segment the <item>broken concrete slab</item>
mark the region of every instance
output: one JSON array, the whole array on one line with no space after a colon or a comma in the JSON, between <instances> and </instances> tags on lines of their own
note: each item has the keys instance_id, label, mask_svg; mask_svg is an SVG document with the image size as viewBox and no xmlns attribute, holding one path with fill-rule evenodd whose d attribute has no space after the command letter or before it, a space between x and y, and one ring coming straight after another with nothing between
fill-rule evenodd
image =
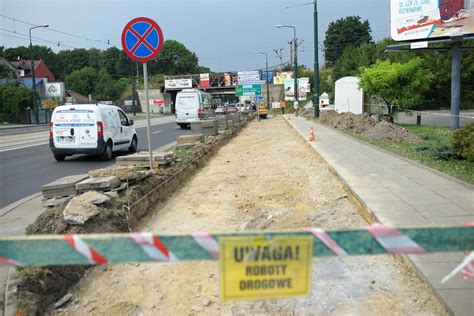
<instances>
[{"instance_id":1,"label":"broken concrete slab","mask_svg":"<svg viewBox=\"0 0 474 316\"><path fill-rule=\"evenodd\" d=\"M120 186L121 182L117 176L111 176L109 177L105 177L89 178L82 181L76 184L76 190L81 193L88 191L94 190L105 191L109 191L119 186Z\"/></svg>"},{"instance_id":2,"label":"broken concrete slab","mask_svg":"<svg viewBox=\"0 0 474 316\"><path fill-rule=\"evenodd\" d=\"M117 165L122 166L141 166L145 167L149 165L149 152L140 152L135 154L126 156L117 157L116 160ZM153 152L153 156L154 164L161 165L167 165L176 162L176 154L171 151L169 152ZM144 174L145 178L151 174Z\"/></svg>"},{"instance_id":3,"label":"broken concrete slab","mask_svg":"<svg viewBox=\"0 0 474 316\"><path fill-rule=\"evenodd\" d=\"M76 195L68 195L70 196L55 198L48 199L46 200L42 200L42 206L45 207L52 207L65 205Z\"/></svg>"},{"instance_id":4,"label":"broken concrete slab","mask_svg":"<svg viewBox=\"0 0 474 316\"><path fill-rule=\"evenodd\" d=\"M204 139L202 134L193 134L191 135L183 135L178 137L176 141L177 143L177 145L186 144L199 143L203 142Z\"/></svg>"},{"instance_id":5,"label":"broken concrete slab","mask_svg":"<svg viewBox=\"0 0 474 316\"><path fill-rule=\"evenodd\" d=\"M88 174L82 174L69 176L64 177L42 186L41 190L44 198L49 199L55 197L62 197L77 194L75 186L78 182L80 182L88 178Z\"/></svg>"},{"instance_id":6,"label":"broken concrete slab","mask_svg":"<svg viewBox=\"0 0 474 316\"><path fill-rule=\"evenodd\" d=\"M70 224L79 225L83 225L85 222L99 214L100 210L96 204L102 204L110 201L110 197L96 191L89 191L81 195L74 197L68 204L65 208L63 212L63 217L66 222Z\"/></svg>"},{"instance_id":7,"label":"broken concrete slab","mask_svg":"<svg viewBox=\"0 0 474 316\"><path fill-rule=\"evenodd\" d=\"M152 174L147 170L138 170L132 166L113 166L106 168L93 170L89 171L89 176L92 178L102 177L115 176L119 177L120 181L124 182L127 181L141 181Z\"/></svg>"}]
</instances>

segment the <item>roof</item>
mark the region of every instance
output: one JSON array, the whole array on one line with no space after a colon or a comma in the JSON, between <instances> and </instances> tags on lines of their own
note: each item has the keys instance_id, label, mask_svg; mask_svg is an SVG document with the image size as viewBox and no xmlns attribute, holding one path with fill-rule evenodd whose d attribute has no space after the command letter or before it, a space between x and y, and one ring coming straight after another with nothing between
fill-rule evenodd
<instances>
[{"instance_id":1,"label":"roof","mask_svg":"<svg viewBox=\"0 0 474 316\"><path fill-rule=\"evenodd\" d=\"M7 67L16 75L16 70L15 66L4 58L0 57L0 65L3 65Z\"/></svg>"},{"instance_id":2,"label":"roof","mask_svg":"<svg viewBox=\"0 0 474 316\"><path fill-rule=\"evenodd\" d=\"M81 94L72 90L66 90L67 93L77 101L75 102L90 102L88 97Z\"/></svg>"},{"instance_id":3,"label":"roof","mask_svg":"<svg viewBox=\"0 0 474 316\"><path fill-rule=\"evenodd\" d=\"M347 76L349 77L345 77L341 78L334 83L359 83L360 79L358 77L352 76Z\"/></svg>"},{"instance_id":4,"label":"roof","mask_svg":"<svg viewBox=\"0 0 474 316\"><path fill-rule=\"evenodd\" d=\"M31 71L31 60L27 60L21 59L23 60L9 62L17 69L20 69L27 70ZM40 60L35 60L34 62L35 70L38 66L42 61L41 58Z\"/></svg>"}]
</instances>

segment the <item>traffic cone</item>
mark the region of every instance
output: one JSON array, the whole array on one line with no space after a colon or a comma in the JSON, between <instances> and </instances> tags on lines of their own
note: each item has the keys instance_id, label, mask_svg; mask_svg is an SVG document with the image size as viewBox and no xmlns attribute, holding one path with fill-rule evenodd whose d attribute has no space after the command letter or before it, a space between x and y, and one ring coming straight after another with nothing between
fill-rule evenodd
<instances>
[{"instance_id":1,"label":"traffic cone","mask_svg":"<svg viewBox=\"0 0 474 316\"><path fill-rule=\"evenodd\" d=\"M310 133L309 140L307 141L311 142L314 142L315 140L315 136L313 127L310 127Z\"/></svg>"}]
</instances>

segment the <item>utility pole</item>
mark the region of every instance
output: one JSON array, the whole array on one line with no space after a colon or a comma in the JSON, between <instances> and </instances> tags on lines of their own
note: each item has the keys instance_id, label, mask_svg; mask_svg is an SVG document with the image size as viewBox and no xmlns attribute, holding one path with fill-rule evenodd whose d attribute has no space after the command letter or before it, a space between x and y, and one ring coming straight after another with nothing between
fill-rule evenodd
<instances>
[{"instance_id":1,"label":"utility pole","mask_svg":"<svg viewBox=\"0 0 474 316\"><path fill-rule=\"evenodd\" d=\"M313 89L314 93L313 97L314 115L315 118L318 118L320 114L319 103L320 102L319 97L319 57L318 42L319 44L318 35L318 17L317 4L317 0L315 0L314 3L314 71L313 77L314 83L314 87Z\"/></svg>"},{"instance_id":2,"label":"utility pole","mask_svg":"<svg viewBox=\"0 0 474 316\"><path fill-rule=\"evenodd\" d=\"M282 71L282 67L283 69L282 63L282 59L283 55L282 54L283 48L278 49L280 50L274 49L275 54L276 52L277 57L279 57L280 61L280 74Z\"/></svg>"},{"instance_id":3,"label":"utility pole","mask_svg":"<svg viewBox=\"0 0 474 316\"><path fill-rule=\"evenodd\" d=\"M257 52L257 54L261 54L265 55L266 61L266 85L267 103L267 109L270 109L270 103L269 86L269 82L268 65L268 54L264 52Z\"/></svg>"},{"instance_id":4,"label":"utility pole","mask_svg":"<svg viewBox=\"0 0 474 316\"><path fill-rule=\"evenodd\" d=\"M289 41L288 43L290 46L290 66L293 65L293 41Z\"/></svg>"},{"instance_id":5,"label":"utility pole","mask_svg":"<svg viewBox=\"0 0 474 316\"><path fill-rule=\"evenodd\" d=\"M297 101L299 100L298 81L298 72L297 53L297 49L298 45L297 44L296 32L295 30L294 37L294 52L295 56L294 58L295 64L294 69L295 74L294 75L295 79L294 86L294 95L295 101Z\"/></svg>"},{"instance_id":6,"label":"utility pole","mask_svg":"<svg viewBox=\"0 0 474 316\"><path fill-rule=\"evenodd\" d=\"M131 60L131 67L132 85L132 99L133 115L135 118L136 114L136 84L133 66L133 62Z\"/></svg>"}]
</instances>

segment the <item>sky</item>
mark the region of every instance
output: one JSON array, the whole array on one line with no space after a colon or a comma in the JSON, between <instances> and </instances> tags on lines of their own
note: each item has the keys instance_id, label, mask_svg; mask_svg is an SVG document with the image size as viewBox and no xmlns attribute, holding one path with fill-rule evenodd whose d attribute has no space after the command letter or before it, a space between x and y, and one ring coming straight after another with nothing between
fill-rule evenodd
<instances>
[{"instance_id":1,"label":"sky","mask_svg":"<svg viewBox=\"0 0 474 316\"><path fill-rule=\"evenodd\" d=\"M290 54L289 42L293 37L293 30L289 28L276 28L277 24L295 25L297 38L304 41L299 49L298 60L302 64L313 68L314 56L313 5L301 6L287 9L284 7L312 2L309 0L174 0L1 0L0 5L0 46L13 47L28 44L28 30L30 26L20 21L36 24L49 24L51 29L80 36L87 39L73 37L46 29L33 29L33 43L51 47L54 51L76 48L93 48L105 49L113 45L121 49L120 37L123 28L131 19L142 16L148 17L156 21L161 27L165 39L173 39L182 43L198 56L200 65L207 66L213 71L238 71L258 69L265 67L265 56L256 54L257 50L268 53L269 66L279 65L280 61L273 50L283 48L283 62L288 62ZM352 15L357 15L371 23L373 40L378 40L389 36L389 0L318 0L319 42L323 43L328 24L340 18ZM323 64L321 51L319 51L320 64Z\"/></svg>"}]
</instances>

